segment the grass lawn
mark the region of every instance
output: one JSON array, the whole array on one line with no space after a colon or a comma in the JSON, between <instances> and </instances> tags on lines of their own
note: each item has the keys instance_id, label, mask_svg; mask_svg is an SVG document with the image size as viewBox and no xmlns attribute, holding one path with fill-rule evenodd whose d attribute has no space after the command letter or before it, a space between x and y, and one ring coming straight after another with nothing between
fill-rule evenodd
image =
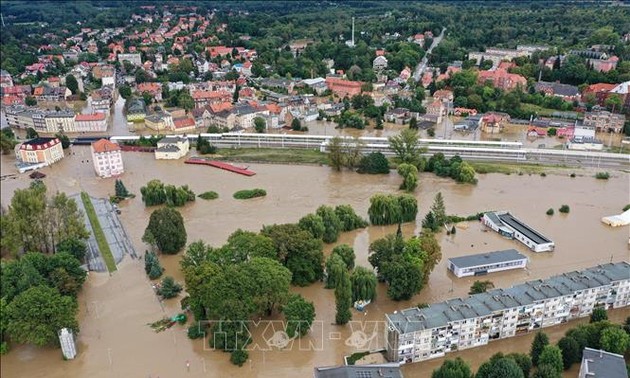
<instances>
[{"instance_id":1,"label":"grass lawn","mask_svg":"<svg viewBox=\"0 0 630 378\"><path fill-rule=\"evenodd\" d=\"M217 159L220 160L225 160L245 162L283 163L314 164L327 164L327 155L315 149L278 149L256 148L238 148L236 149L219 149Z\"/></svg>"},{"instance_id":2,"label":"grass lawn","mask_svg":"<svg viewBox=\"0 0 630 378\"><path fill-rule=\"evenodd\" d=\"M107 268L110 273L117 270L114 258L112 254L97 216L88 194L85 192L81 192L81 198L89 220L101 254L106 264Z\"/></svg>"},{"instance_id":3,"label":"grass lawn","mask_svg":"<svg viewBox=\"0 0 630 378\"><path fill-rule=\"evenodd\" d=\"M468 162L473 166L475 170L478 174L493 173L497 173L510 174L515 173L517 174L521 172L524 174L535 173L539 173L543 172L547 168L550 166L545 166L534 164L521 164L499 163L471 162Z\"/></svg>"},{"instance_id":4,"label":"grass lawn","mask_svg":"<svg viewBox=\"0 0 630 378\"><path fill-rule=\"evenodd\" d=\"M564 111L542 107L538 105L526 103L521 103L521 110L528 112L534 112L541 116L552 117L554 112L565 113L575 113L571 111ZM578 113L578 120L584 117Z\"/></svg>"}]
</instances>

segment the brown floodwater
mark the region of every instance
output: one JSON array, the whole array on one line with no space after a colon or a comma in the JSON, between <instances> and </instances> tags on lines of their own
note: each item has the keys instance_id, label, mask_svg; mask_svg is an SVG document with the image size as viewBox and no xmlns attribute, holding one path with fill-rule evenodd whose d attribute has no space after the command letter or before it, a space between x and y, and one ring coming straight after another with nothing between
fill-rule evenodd
<instances>
[{"instance_id":1,"label":"brown floodwater","mask_svg":"<svg viewBox=\"0 0 630 378\"><path fill-rule=\"evenodd\" d=\"M446 272L446 261L450 257L516 247L530 258L528 270L492 274L487 277L500 287L611 261L629 260L629 227L613 229L601 224L600 217L619 213L630 200L629 174L615 171L608 181L593 179L593 171L578 171L578 178L569 178L570 171L559 171L546 177L491 174L480 176L477 186L463 185L429 174L422 174L416 196L421 206L417 222L404 225L403 233L408 236L418 233L420 222L438 191L442 192L449 214L467 215L486 210L509 210L556 242L555 253L534 254L516 242L504 239L494 232L485 232L478 222L462 223L454 236L439 235L443 256L423 290L409 301L395 302L388 299L384 285L379 286L377 299L362 313L353 312L353 323L342 327L333 325L335 312L334 293L318 282L308 287L291 289L314 302L317 315L313 333L281 350L267 346L283 317L275 315L252 327L253 342L248 361L241 369L230 364L229 354L210 350L203 340L192 341L187 338L185 327L178 325L157 335L145 324L179 312L179 300L173 299L159 303L143 270L143 262L125 258L114 275L92 273L79 297L81 331L78 337L78 358L64 363L59 349L40 349L28 346L14 346L10 353L2 357L1 372L3 377L223 377L227 376L266 377L311 376L313 366L343 364L343 356L364 349L383 348L383 314L399 309L466 295L473 278L458 279ZM184 217L189 242L200 239L216 246L223 244L236 228L256 231L266 224L293 222L322 205L351 204L360 216L366 217L370 197L376 193L396 193L401 180L396 173L375 176L333 171L327 167L250 164L256 176L246 177L204 166L186 165L181 161L155 161L152 154L124 153L125 172L122 178L128 189L138 197L121 204L121 219L139 254L147 248L140 240L152 209L145 208L140 199L140 187L153 178L177 185L188 184L197 194L211 189L219 194L219 199L210 201L199 200L180 209ZM53 166L41 170L49 176L44 179L49 189L74 193L84 190L97 197L105 197L114 193L114 179L95 178L88 147L72 147L72 154ZM371 242L396 230L395 226L376 226L343 234L338 242L354 246L357 265L367 266L368 247ZM528 351L529 335L462 352L461 356L473 364L499 351ZM26 174L1 181L1 203L6 207L15 189L27 187L30 181ZM429 377L432 369L442 363L438 360L403 367L406 376ZM267 189L268 197L245 201L232 199L234 191L256 187ZM162 256L167 275L181 281L178 256ZM3 175L15 172L12 157L3 156L0 160ZM563 203L570 206L571 214L544 215L548 208L559 208ZM356 342L361 330L370 341L365 343ZM325 254L329 253L334 245L326 245Z\"/></svg>"}]
</instances>

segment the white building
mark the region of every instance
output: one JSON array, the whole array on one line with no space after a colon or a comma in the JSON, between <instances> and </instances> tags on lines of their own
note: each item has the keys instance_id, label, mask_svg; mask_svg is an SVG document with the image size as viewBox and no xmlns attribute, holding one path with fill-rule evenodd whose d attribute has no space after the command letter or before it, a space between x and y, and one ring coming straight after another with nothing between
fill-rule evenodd
<instances>
[{"instance_id":1,"label":"white building","mask_svg":"<svg viewBox=\"0 0 630 378\"><path fill-rule=\"evenodd\" d=\"M103 132L107 131L107 117L106 113L98 112L99 113L87 114L77 114L75 117L75 127L77 132Z\"/></svg>"},{"instance_id":2,"label":"white building","mask_svg":"<svg viewBox=\"0 0 630 378\"><path fill-rule=\"evenodd\" d=\"M104 178L121 175L124 171L121 149L119 145L106 139L101 139L96 142L92 143L91 148L94 167L97 175Z\"/></svg>"},{"instance_id":3,"label":"white building","mask_svg":"<svg viewBox=\"0 0 630 378\"><path fill-rule=\"evenodd\" d=\"M176 136L167 136L162 139L157 143L157 147L155 151L155 159L178 159L186 155L189 151L190 146L188 138Z\"/></svg>"},{"instance_id":4,"label":"white building","mask_svg":"<svg viewBox=\"0 0 630 378\"><path fill-rule=\"evenodd\" d=\"M485 213L482 219L482 223L493 230L506 237L517 240L535 252L553 251L555 247L554 242L544 236L540 233L516 218L508 212L503 211L501 212L491 212Z\"/></svg>"},{"instance_id":5,"label":"white building","mask_svg":"<svg viewBox=\"0 0 630 378\"><path fill-rule=\"evenodd\" d=\"M386 57L381 55L376 57L373 62L373 70L375 71L379 71L387 68L388 65L388 61Z\"/></svg>"},{"instance_id":6,"label":"white building","mask_svg":"<svg viewBox=\"0 0 630 378\"><path fill-rule=\"evenodd\" d=\"M448 269L452 271L458 278L469 276L473 276L484 275L490 273L513 269L526 268L528 259L524 255L513 249L458 257L449 259Z\"/></svg>"},{"instance_id":7,"label":"white building","mask_svg":"<svg viewBox=\"0 0 630 378\"><path fill-rule=\"evenodd\" d=\"M46 132L53 133L63 132L67 133L76 132L75 115L74 111L67 109L69 110L63 110L52 112L46 113L44 117L45 121L46 128Z\"/></svg>"},{"instance_id":8,"label":"white building","mask_svg":"<svg viewBox=\"0 0 630 378\"><path fill-rule=\"evenodd\" d=\"M450 352L485 345L492 340L512 337L590 315L594 308L619 308L630 306L630 262L620 262L601 265L583 270L566 273L543 280L530 281L507 289L497 289L463 298L449 300L420 309L416 307L386 314L387 330L386 353L387 359L392 362L411 363L444 356Z\"/></svg>"},{"instance_id":9,"label":"white building","mask_svg":"<svg viewBox=\"0 0 630 378\"><path fill-rule=\"evenodd\" d=\"M141 58L141 54L139 53L125 53L121 54L117 55L118 60L121 64L126 60L130 62L132 64L136 66L140 66L142 65Z\"/></svg>"},{"instance_id":10,"label":"white building","mask_svg":"<svg viewBox=\"0 0 630 378\"><path fill-rule=\"evenodd\" d=\"M582 360L579 373L578 378L628 378L628 370L627 370L623 355L615 354L601 350L597 350L587 347L583 349Z\"/></svg>"}]
</instances>

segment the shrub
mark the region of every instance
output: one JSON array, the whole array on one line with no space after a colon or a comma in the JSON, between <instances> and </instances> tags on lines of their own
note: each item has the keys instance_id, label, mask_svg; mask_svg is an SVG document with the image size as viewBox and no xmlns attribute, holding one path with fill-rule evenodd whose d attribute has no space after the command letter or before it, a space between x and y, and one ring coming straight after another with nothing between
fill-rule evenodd
<instances>
[{"instance_id":1,"label":"shrub","mask_svg":"<svg viewBox=\"0 0 630 378\"><path fill-rule=\"evenodd\" d=\"M428 136L430 137L434 137L435 135L435 130L433 128L429 128L427 131Z\"/></svg>"},{"instance_id":2,"label":"shrub","mask_svg":"<svg viewBox=\"0 0 630 378\"><path fill-rule=\"evenodd\" d=\"M623 207L625 208L622 209L624 212L630 209L630 204L627 205Z\"/></svg>"},{"instance_id":3,"label":"shrub","mask_svg":"<svg viewBox=\"0 0 630 378\"><path fill-rule=\"evenodd\" d=\"M607 172L599 172L595 174L596 179L608 180L610 176L611 175Z\"/></svg>"},{"instance_id":4,"label":"shrub","mask_svg":"<svg viewBox=\"0 0 630 378\"><path fill-rule=\"evenodd\" d=\"M231 353L230 360L234 365L241 366L248 360L248 353L246 350L238 349L239 350L235 350Z\"/></svg>"},{"instance_id":5,"label":"shrub","mask_svg":"<svg viewBox=\"0 0 630 378\"><path fill-rule=\"evenodd\" d=\"M571 173L570 176L571 178L575 178L576 176L576 174L575 173Z\"/></svg>"},{"instance_id":6,"label":"shrub","mask_svg":"<svg viewBox=\"0 0 630 378\"><path fill-rule=\"evenodd\" d=\"M543 173L540 173L541 178L542 177L546 177L546 173L545 172L541 172Z\"/></svg>"},{"instance_id":7,"label":"shrub","mask_svg":"<svg viewBox=\"0 0 630 378\"><path fill-rule=\"evenodd\" d=\"M149 279L153 280L159 278L162 274L164 270L160 263L158 258L154 252L150 252L146 251L145 254L145 271L149 278Z\"/></svg>"},{"instance_id":8,"label":"shrub","mask_svg":"<svg viewBox=\"0 0 630 378\"><path fill-rule=\"evenodd\" d=\"M389 167L389 163L386 157L382 153L378 152L373 152L366 156L362 157L359 163L358 173L377 174L386 174L390 171Z\"/></svg>"},{"instance_id":9,"label":"shrub","mask_svg":"<svg viewBox=\"0 0 630 378\"><path fill-rule=\"evenodd\" d=\"M549 208L546 212L546 214L550 216L554 215L554 210L553 208Z\"/></svg>"},{"instance_id":10,"label":"shrub","mask_svg":"<svg viewBox=\"0 0 630 378\"><path fill-rule=\"evenodd\" d=\"M205 200L211 200L216 199L219 197L217 193L213 191L207 191L197 196Z\"/></svg>"},{"instance_id":11,"label":"shrub","mask_svg":"<svg viewBox=\"0 0 630 378\"><path fill-rule=\"evenodd\" d=\"M266 191L262 189L256 188L257 189L245 190L241 190L234 193L233 197L236 199L249 199L259 197L263 197L267 195Z\"/></svg>"},{"instance_id":12,"label":"shrub","mask_svg":"<svg viewBox=\"0 0 630 378\"><path fill-rule=\"evenodd\" d=\"M559 208L559 212L566 214L570 212L570 207L567 205L563 205Z\"/></svg>"}]
</instances>

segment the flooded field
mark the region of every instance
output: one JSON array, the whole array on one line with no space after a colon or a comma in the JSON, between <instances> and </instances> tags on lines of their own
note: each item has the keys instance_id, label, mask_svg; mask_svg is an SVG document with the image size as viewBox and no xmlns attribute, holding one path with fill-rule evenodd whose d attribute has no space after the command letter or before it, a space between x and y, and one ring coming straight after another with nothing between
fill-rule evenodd
<instances>
[{"instance_id":1,"label":"flooded field","mask_svg":"<svg viewBox=\"0 0 630 378\"><path fill-rule=\"evenodd\" d=\"M91 273L79 298L81 331L78 338L78 359L64 363L59 349L40 349L19 345L2 358L1 371L3 377L222 377L233 376L256 377L282 377L311 376L313 366L342 364L343 356L365 348L374 349L383 346L381 332L385 313L399 309L465 295L474 280L470 278L459 279L447 273L446 264L449 257L516 247L530 258L529 270L497 273L487 277L499 287L607 262L629 260L628 228L611 229L599 222L602 216L618 214L629 201L630 185L628 174L615 172L610 180L595 180L592 172L580 171L575 179L567 175L525 176L481 175L477 186L462 185L428 174L422 174L416 196L421 204L417 224L404 224L403 231L407 237L419 232L420 221L430 206L436 193L442 191L448 214L468 215L486 210L509 210L556 242L554 253L534 254L516 242L504 239L492 232L485 232L477 221L460 225L455 236L439 235L443 256L425 288L408 302L389 301L382 284L377 297L364 314L353 312L355 322L343 327L333 326L335 311L334 292L317 283L309 287L292 289L315 303L317 322L311 335L282 350L267 347L281 317L277 315L254 327L250 361L240 368L231 365L228 354L209 350L205 341L190 341L186 335L186 328L178 325L157 335L145 324L179 312L179 300L158 302L144 273L143 262L125 258L118 271L112 275ZM121 219L138 252L142 253L147 247L140 241L152 209L145 208L140 199L140 187L154 177L170 184L189 185L197 194L211 189L219 194L219 199L210 201L199 200L180 209L184 217L189 242L200 239L218 247L237 228L256 231L266 224L293 222L322 205L351 204L360 215L366 217L370 197L377 192L395 193L401 180L396 173L383 176L360 175L349 172L334 172L327 167L250 164L249 168L258 174L250 178L203 166L186 165L181 161L155 161L152 154L124 153L125 172L122 178L127 188L138 197L121 204ZM49 190L75 193L84 190L96 197L105 197L114 193L114 179L95 178L88 147L72 147L72 154L53 166L43 169ZM367 266L368 245L373 241L395 231L395 227L376 226L343 234L338 242L353 245L358 265ZM515 339L495 342L487 347L461 352L462 357L474 364L498 351L510 350L525 352L529 349L529 335ZM14 189L27 187L30 182L26 174L2 181L0 197L3 207L9 203ZM404 376L428 377L441 360L405 366ZM233 200L232 194L239 189L265 188L268 197L246 201ZM177 256L161 257L166 273L182 281ZM557 209L564 203L570 206L571 214L548 217L544 212L551 207ZM359 326L370 339L372 331L379 331L369 343L352 342ZM1 156L2 175L15 172L12 157ZM326 245L327 254L334 245Z\"/></svg>"}]
</instances>

